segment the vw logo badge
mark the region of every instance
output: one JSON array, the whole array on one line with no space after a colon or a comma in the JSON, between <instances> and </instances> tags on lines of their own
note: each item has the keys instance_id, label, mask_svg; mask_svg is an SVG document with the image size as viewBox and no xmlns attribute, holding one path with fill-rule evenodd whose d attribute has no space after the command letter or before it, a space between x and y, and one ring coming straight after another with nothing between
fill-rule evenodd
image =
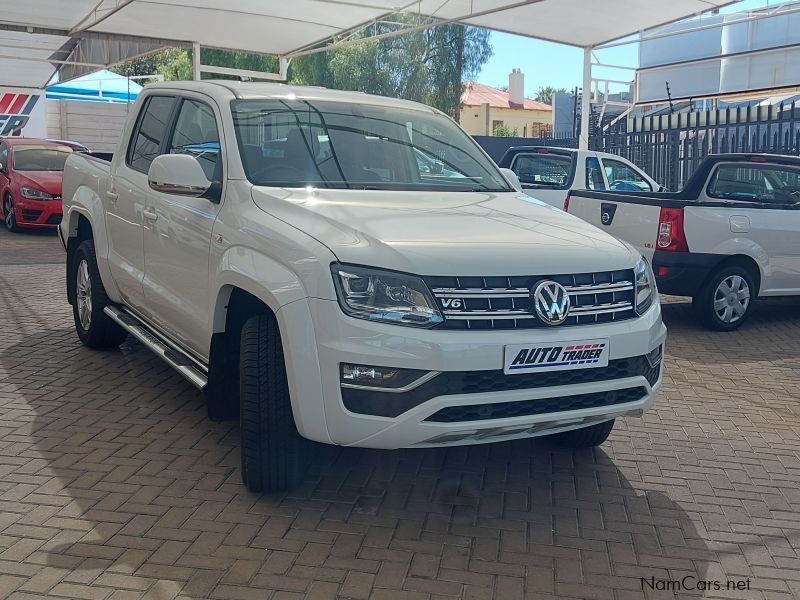
<instances>
[{"instance_id":1,"label":"vw logo badge","mask_svg":"<svg viewBox=\"0 0 800 600\"><path fill-rule=\"evenodd\" d=\"M603 224L609 224L611 221L611 217L610 213L606 212L602 212L601 216L601 220Z\"/></svg>"},{"instance_id":2,"label":"vw logo badge","mask_svg":"<svg viewBox=\"0 0 800 600\"><path fill-rule=\"evenodd\" d=\"M546 324L554 326L562 323L567 319L570 307L570 301L568 293L565 287L557 282L547 280L539 283L532 291L532 298L534 303L536 315Z\"/></svg>"}]
</instances>

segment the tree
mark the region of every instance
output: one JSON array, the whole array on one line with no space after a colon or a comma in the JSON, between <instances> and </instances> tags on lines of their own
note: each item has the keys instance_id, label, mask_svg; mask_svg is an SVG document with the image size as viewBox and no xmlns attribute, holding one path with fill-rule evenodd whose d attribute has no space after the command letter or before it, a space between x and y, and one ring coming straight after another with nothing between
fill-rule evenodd
<instances>
[{"instance_id":1,"label":"tree","mask_svg":"<svg viewBox=\"0 0 800 600\"><path fill-rule=\"evenodd\" d=\"M289 78L294 83L352 90L419 101L433 106L454 117L458 114L464 81L473 78L492 54L488 30L458 25L442 25L380 40L366 40L361 43L294 59L290 67ZM396 25L378 23L353 37L362 38L396 30ZM427 21L415 15L398 15L395 20L410 26L422 24Z\"/></svg>"},{"instance_id":2,"label":"tree","mask_svg":"<svg viewBox=\"0 0 800 600\"><path fill-rule=\"evenodd\" d=\"M496 137L518 137L518 129L514 128L513 130L509 127L502 123L497 123L493 129L492 135Z\"/></svg>"},{"instance_id":3,"label":"tree","mask_svg":"<svg viewBox=\"0 0 800 600\"><path fill-rule=\"evenodd\" d=\"M551 86L543 86L538 89L535 96L535 100L548 104L552 104L555 93L562 93L567 91L566 88L559 88L557 89Z\"/></svg>"}]
</instances>

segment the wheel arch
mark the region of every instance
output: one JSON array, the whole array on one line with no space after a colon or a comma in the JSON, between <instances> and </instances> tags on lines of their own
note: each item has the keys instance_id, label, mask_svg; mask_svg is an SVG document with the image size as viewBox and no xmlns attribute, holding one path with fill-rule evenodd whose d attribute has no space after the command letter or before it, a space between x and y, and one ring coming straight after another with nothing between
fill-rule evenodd
<instances>
[{"instance_id":1,"label":"wheel arch","mask_svg":"<svg viewBox=\"0 0 800 600\"><path fill-rule=\"evenodd\" d=\"M733 266L739 266L747 270L753 279L755 287L755 295L757 296L761 288L762 274L761 268L757 261L749 255L743 254L737 254L726 258L716 265L710 276L722 269Z\"/></svg>"}]
</instances>

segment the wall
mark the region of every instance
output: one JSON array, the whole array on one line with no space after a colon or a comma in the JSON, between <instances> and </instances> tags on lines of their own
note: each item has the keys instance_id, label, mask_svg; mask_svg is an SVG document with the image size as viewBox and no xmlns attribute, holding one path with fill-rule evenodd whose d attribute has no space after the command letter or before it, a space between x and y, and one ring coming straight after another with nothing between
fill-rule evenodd
<instances>
[{"instance_id":1,"label":"wall","mask_svg":"<svg viewBox=\"0 0 800 600\"><path fill-rule=\"evenodd\" d=\"M526 110L489 107L488 132L486 128L481 106L464 106L460 113L460 125L471 135L484 135L491 134L493 121L501 121L512 130L516 128L519 137L539 137L538 127L542 126L552 127L552 111Z\"/></svg>"},{"instance_id":2,"label":"wall","mask_svg":"<svg viewBox=\"0 0 800 600\"><path fill-rule=\"evenodd\" d=\"M85 101L47 99L46 104L48 138L78 141L96 152L115 152L129 111L133 105Z\"/></svg>"}]
</instances>

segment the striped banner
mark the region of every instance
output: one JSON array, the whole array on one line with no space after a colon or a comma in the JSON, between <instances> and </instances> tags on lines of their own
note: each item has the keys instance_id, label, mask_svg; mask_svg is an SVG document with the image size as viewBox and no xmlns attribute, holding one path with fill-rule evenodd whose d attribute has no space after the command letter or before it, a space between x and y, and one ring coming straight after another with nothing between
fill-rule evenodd
<instances>
[{"instance_id":1,"label":"striped banner","mask_svg":"<svg viewBox=\"0 0 800 600\"><path fill-rule=\"evenodd\" d=\"M37 95L7 92L0 94L0 114L9 115L15 115L20 114L25 115L29 115L41 96Z\"/></svg>"}]
</instances>

